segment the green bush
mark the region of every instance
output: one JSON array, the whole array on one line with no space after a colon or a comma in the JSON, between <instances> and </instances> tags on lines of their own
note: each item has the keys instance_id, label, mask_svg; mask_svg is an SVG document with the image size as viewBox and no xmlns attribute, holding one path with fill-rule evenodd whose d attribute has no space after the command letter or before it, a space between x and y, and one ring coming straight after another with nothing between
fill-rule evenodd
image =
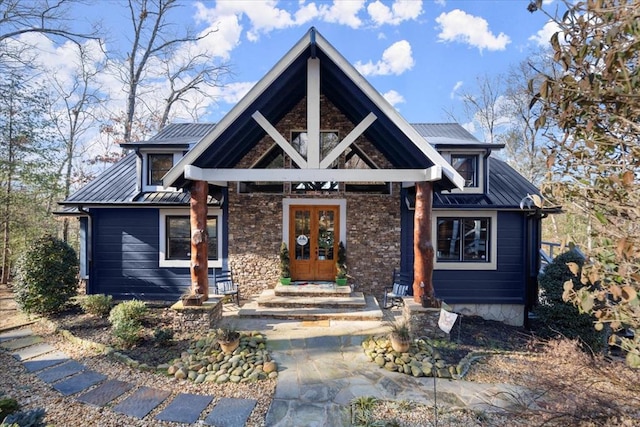
<instances>
[{"instance_id":1,"label":"green bush","mask_svg":"<svg viewBox=\"0 0 640 427\"><path fill-rule=\"evenodd\" d=\"M77 294L78 274L78 261L75 251L66 243L52 236L48 235L36 240L31 246L18 260L15 281L15 288L16 300L20 308L28 314L50 315L62 311L71 298Z\"/></svg>"},{"instance_id":2,"label":"green bush","mask_svg":"<svg viewBox=\"0 0 640 427\"><path fill-rule=\"evenodd\" d=\"M153 335L157 345L163 345L169 343L173 339L174 335L174 331L170 328L155 328Z\"/></svg>"},{"instance_id":3,"label":"green bush","mask_svg":"<svg viewBox=\"0 0 640 427\"><path fill-rule=\"evenodd\" d=\"M538 279L540 290L540 304L532 310L541 322L538 332L542 337L551 338L560 335L572 339L579 339L593 350L599 350L603 348L603 334L594 329L594 319L591 315L582 313L572 304L563 300L562 296L565 282L569 280L573 281L575 290L585 285L580 283L579 278L572 274L566 263L576 263L581 269L584 263L584 258L575 251L568 251L556 257L545 269Z\"/></svg>"},{"instance_id":4,"label":"green bush","mask_svg":"<svg viewBox=\"0 0 640 427\"><path fill-rule=\"evenodd\" d=\"M21 427L43 427L46 425L43 421L45 414L45 410L41 408L31 410L27 411L21 411L15 412L5 418L1 426L7 425L11 426L15 425Z\"/></svg>"},{"instance_id":5,"label":"green bush","mask_svg":"<svg viewBox=\"0 0 640 427\"><path fill-rule=\"evenodd\" d=\"M78 303L82 309L85 313L97 316L104 317L110 314L112 306L112 296L108 295L100 294L93 295L89 295L81 296L77 298Z\"/></svg>"},{"instance_id":6,"label":"green bush","mask_svg":"<svg viewBox=\"0 0 640 427\"><path fill-rule=\"evenodd\" d=\"M109 315L109 321L112 325L112 332L124 347L131 347L140 339L143 328L142 325L142 320L148 309L146 305L143 301L131 300L116 305L111 311Z\"/></svg>"},{"instance_id":7,"label":"green bush","mask_svg":"<svg viewBox=\"0 0 640 427\"><path fill-rule=\"evenodd\" d=\"M0 399L0 421L4 420L6 416L19 410L20 407L17 401L12 398L4 397Z\"/></svg>"}]
</instances>

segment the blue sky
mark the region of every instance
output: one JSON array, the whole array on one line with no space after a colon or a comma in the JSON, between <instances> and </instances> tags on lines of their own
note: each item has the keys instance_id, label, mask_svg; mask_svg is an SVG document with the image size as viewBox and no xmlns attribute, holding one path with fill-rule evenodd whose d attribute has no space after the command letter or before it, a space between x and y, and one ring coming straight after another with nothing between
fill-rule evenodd
<instances>
[{"instance_id":1,"label":"blue sky","mask_svg":"<svg viewBox=\"0 0 640 427\"><path fill-rule=\"evenodd\" d=\"M196 115L179 106L174 112L173 121L219 121L244 94L313 26L365 76L410 123L452 121L444 111L462 112L460 92L474 92L477 78L485 74L492 76L506 72L509 66L517 64L548 42L554 28L542 13L527 12L528 0L417 0L395 1L366 0L310 1L265 1L253 0L197 1L183 0L170 18L177 28L187 26L198 32L217 31L191 48L207 54L212 61L229 63L233 70L224 87L210 89L206 98L190 100L190 106L199 105ZM131 31L125 0L99 0L84 7L74 6L70 19L76 29L84 29L99 18L108 36L104 45L108 54L126 40ZM37 34L28 35L41 50L40 59L53 73L62 78L73 69L75 47L70 42L59 46ZM123 59L111 58L110 71L100 75L100 89L109 95L111 111L124 109L124 91L115 71L124 65ZM147 104L152 106L155 99L162 99L167 86L158 80L148 86L143 95ZM558 5L558 0L544 0L545 6L550 11ZM95 49L96 63L101 60L101 51Z\"/></svg>"}]
</instances>

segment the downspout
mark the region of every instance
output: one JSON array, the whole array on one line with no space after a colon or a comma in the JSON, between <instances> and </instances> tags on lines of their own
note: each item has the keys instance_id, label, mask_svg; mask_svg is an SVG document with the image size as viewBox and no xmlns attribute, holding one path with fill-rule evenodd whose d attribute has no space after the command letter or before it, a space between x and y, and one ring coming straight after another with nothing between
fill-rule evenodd
<instances>
[{"instance_id":1,"label":"downspout","mask_svg":"<svg viewBox=\"0 0 640 427\"><path fill-rule=\"evenodd\" d=\"M84 206L78 205L78 211L86 215L88 219L87 223L85 239L86 265L86 277L87 275L85 293L89 294L91 284L92 268L93 268L92 255L93 252L92 247L93 242L92 235L92 228L93 216L91 212L83 207Z\"/></svg>"}]
</instances>

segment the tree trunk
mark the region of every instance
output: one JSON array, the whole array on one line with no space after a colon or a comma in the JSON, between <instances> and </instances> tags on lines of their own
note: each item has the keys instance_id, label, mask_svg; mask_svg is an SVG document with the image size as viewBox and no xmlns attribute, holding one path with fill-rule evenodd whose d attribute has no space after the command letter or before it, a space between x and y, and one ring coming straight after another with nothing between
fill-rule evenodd
<instances>
[{"instance_id":1,"label":"tree trunk","mask_svg":"<svg viewBox=\"0 0 640 427\"><path fill-rule=\"evenodd\" d=\"M191 183L190 194L190 217L191 239L191 289L192 293L203 294L203 300L207 300L209 291L208 280L208 244L207 221L207 207L208 185L206 181L195 181Z\"/></svg>"},{"instance_id":2,"label":"tree trunk","mask_svg":"<svg viewBox=\"0 0 640 427\"><path fill-rule=\"evenodd\" d=\"M423 294L433 300L434 298L434 290L432 281L434 252L434 247L432 241L432 214L433 186L431 182L416 182L416 193L414 223L414 275L413 290L414 300L420 304Z\"/></svg>"}]
</instances>

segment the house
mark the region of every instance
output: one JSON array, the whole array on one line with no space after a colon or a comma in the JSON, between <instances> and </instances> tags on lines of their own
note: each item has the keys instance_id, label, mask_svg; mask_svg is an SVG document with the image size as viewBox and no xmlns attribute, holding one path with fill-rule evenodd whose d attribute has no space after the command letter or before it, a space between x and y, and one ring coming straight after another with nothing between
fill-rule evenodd
<instances>
[{"instance_id":1,"label":"house","mask_svg":"<svg viewBox=\"0 0 640 427\"><path fill-rule=\"evenodd\" d=\"M333 281L335 274L335 259L339 242L346 244L349 273L361 291L381 297L395 267L413 271L416 182L428 182L433 190L433 208L430 225L435 253L433 279L436 296L460 311L521 325L536 296L541 214L536 209L520 208L520 200L539 191L502 161L490 155L502 145L482 143L457 124L409 124L313 27L218 124L171 124L147 141L123 144L131 153L62 203L66 212L80 216L82 270L89 293L108 293L119 299L176 300L190 285L190 238L189 187L192 182L207 182L208 266L211 272L230 266L246 298L274 286L279 278L278 253L281 242L287 242L291 255L291 270L293 281Z\"/></svg>"}]
</instances>

